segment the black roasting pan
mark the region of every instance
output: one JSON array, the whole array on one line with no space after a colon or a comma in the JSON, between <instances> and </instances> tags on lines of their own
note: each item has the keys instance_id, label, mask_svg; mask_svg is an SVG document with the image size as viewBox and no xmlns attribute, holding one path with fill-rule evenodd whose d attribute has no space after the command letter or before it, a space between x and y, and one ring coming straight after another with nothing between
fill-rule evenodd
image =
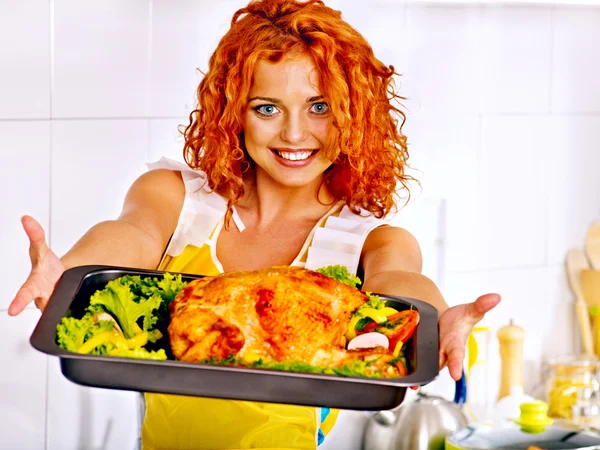
<instances>
[{"instance_id":1,"label":"black roasting pan","mask_svg":"<svg viewBox=\"0 0 600 450\"><path fill-rule=\"evenodd\" d=\"M80 354L63 350L55 342L56 326L70 310L75 317L89 305L91 295L97 290L103 289L107 282L125 275L135 275L161 277L165 272L118 267L97 265L75 267L64 272L30 339L31 345L41 352L59 357L62 374L74 383L102 388L265 402L304 405L368 411L390 409L402 403L407 387L426 384L438 376L438 314L434 307L422 301L410 298L380 295L393 307L400 310L414 307L420 315L420 323L404 354L412 361L413 369L405 378L379 379L320 374L287 372L275 370L233 367L191 363L172 360L160 361ZM181 274L186 282L201 276Z\"/></svg>"}]
</instances>

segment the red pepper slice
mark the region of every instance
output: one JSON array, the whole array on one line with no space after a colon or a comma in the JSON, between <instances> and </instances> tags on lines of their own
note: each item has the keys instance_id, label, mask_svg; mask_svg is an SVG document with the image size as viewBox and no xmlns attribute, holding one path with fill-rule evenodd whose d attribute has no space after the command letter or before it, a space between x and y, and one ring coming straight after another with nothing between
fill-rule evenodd
<instances>
[{"instance_id":1,"label":"red pepper slice","mask_svg":"<svg viewBox=\"0 0 600 450\"><path fill-rule=\"evenodd\" d=\"M402 377L407 375L408 373L406 367L403 362L398 359L394 362L394 365L398 371L398 376Z\"/></svg>"},{"instance_id":2,"label":"red pepper slice","mask_svg":"<svg viewBox=\"0 0 600 450\"><path fill-rule=\"evenodd\" d=\"M357 334L361 334L371 332L378 332L388 337L389 341L389 350L394 353L398 344L404 345L408 339L412 336L419 322L419 313L415 310L405 310L389 316L387 321L381 324L377 324L376 322L369 322L362 331L357 331Z\"/></svg>"}]
</instances>

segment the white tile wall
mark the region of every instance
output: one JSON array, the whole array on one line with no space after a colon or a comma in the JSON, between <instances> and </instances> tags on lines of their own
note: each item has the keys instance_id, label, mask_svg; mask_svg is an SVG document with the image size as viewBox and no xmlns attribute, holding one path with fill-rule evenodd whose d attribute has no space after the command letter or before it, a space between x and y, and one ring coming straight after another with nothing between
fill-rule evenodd
<instances>
[{"instance_id":1,"label":"white tile wall","mask_svg":"<svg viewBox=\"0 0 600 450\"><path fill-rule=\"evenodd\" d=\"M83 2L76 0L54 0L54 37L53 60L52 116L62 118L115 117L142 117L147 114L150 44L150 8L148 0L98 0Z\"/></svg>"},{"instance_id":2,"label":"white tile wall","mask_svg":"<svg viewBox=\"0 0 600 450\"><path fill-rule=\"evenodd\" d=\"M440 5L412 5L408 6L406 22L408 29L406 40L397 42L397 47L404 47L407 59L400 69L404 74L402 78L402 93L408 98L405 105L413 113L421 112L428 113L440 111L467 113L479 112L481 102L480 81L481 66L478 60L478 46L480 31L479 9L475 6L465 5L456 6Z\"/></svg>"},{"instance_id":3,"label":"white tile wall","mask_svg":"<svg viewBox=\"0 0 600 450\"><path fill-rule=\"evenodd\" d=\"M4 365L0 371L0 394L2 399L0 403L0 450L37 450L45 448L47 390L46 386L47 356L33 349L29 343L29 338L40 316L39 311L28 309L16 318L9 317L4 313L0 315L0 328L2 335L0 342L0 351L8 365Z\"/></svg>"},{"instance_id":4,"label":"white tile wall","mask_svg":"<svg viewBox=\"0 0 600 450\"><path fill-rule=\"evenodd\" d=\"M247 2L239 0L231 0L216 2L205 0L179 0L175 9L172 0L157 0L152 2L152 45L150 77L150 116L157 117L187 115L196 105L196 88L203 75L197 71L207 72L208 61L220 38L229 29L232 13L244 6Z\"/></svg>"},{"instance_id":5,"label":"white tile wall","mask_svg":"<svg viewBox=\"0 0 600 450\"><path fill-rule=\"evenodd\" d=\"M148 122L141 120L108 120L96 121L77 120L73 121L56 121L52 123L52 239L54 251L61 256L74 244L74 238L80 236L97 222L118 218L127 190L136 178L146 170L144 165L148 146Z\"/></svg>"},{"instance_id":6,"label":"white tile wall","mask_svg":"<svg viewBox=\"0 0 600 450\"><path fill-rule=\"evenodd\" d=\"M20 1L3 2L0 6L0 66L0 119L9 118L50 118L50 8L48 0L24 0Z\"/></svg>"},{"instance_id":7,"label":"white tile wall","mask_svg":"<svg viewBox=\"0 0 600 450\"><path fill-rule=\"evenodd\" d=\"M60 371L58 359L50 356L48 367L47 448L49 450L135 450L139 434L138 393L85 387L73 383L65 378Z\"/></svg>"},{"instance_id":8,"label":"white tile wall","mask_svg":"<svg viewBox=\"0 0 600 450\"><path fill-rule=\"evenodd\" d=\"M598 58L598 43L600 39L600 8L557 8L555 15L555 24L553 37L554 47L553 53L552 110L563 113L586 112L600 112L600 86L598 82L600 75L600 67L596 62Z\"/></svg>"},{"instance_id":9,"label":"white tile wall","mask_svg":"<svg viewBox=\"0 0 600 450\"><path fill-rule=\"evenodd\" d=\"M525 328L526 389L535 385L541 359L579 350L572 300L564 278L563 259L568 247L581 247L587 226L600 218L600 182L596 173L600 163L600 68L596 48L600 8L429 5L373 0L368 15L359 0L330 0L371 42L377 56L402 74L398 86L407 99L408 120L405 126L414 174L424 183L422 192L415 188L415 201L397 218L418 236L429 259L437 251L436 238L445 238L441 261L428 260L425 270L437 275L450 305L470 301L483 293L496 290L505 296L502 305L484 320L490 327L490 399L498 385L499 362L495 332L511 318ZM220 1L112 0L80 2L73 0L7 0L0 3L0 173L2 219L0 223L0 309L1 351L8 357L9 369L0 371L0 419L0 449L113 449L134 448L137 430L136 394L80 387L61 376L57 360L35 352L27 342L39 314L33 307L15 319L6 316L7 305L29 271L27 243L18 218L29 213L41 221L57 254L63 253L92 223L117 216L128 185L145 170L145 163L166 156L181 160L183 141L176 126L186 124L198 79L197 68L203 69L219 35L228 27L228 18L245 0ZM358 447L362 416L356 413L340 424L327 446L351 450ZM446 206L445 223L437 224L440 203ZM539 320L541 310L550 315L548 320Z\"/></svg>"},{"instance_id":10,"label":"white tile wall","mask_svg":"<svg viewBox=\"0 0 600 450\"><path fill-rule=\"evenodd\" d=\"M571 117L562 115L554 118L553 127L554 144L548 158L551 181L548 194L548 258L551 263L561 263L564 259L566 249L581 246L588 228L595 221L600 220L600 180L597 170L600 165L600 116L584 117L577 116Z\"/></svg>"},{"instance_id":11,"label":"white tile wall","mask_svg":"<svg viewBox=\"0 0 600 450\"><path fill-rule=\"evenodd\" d=\"M464 247L471 247L473 238L478 231L478 216L477 212L479 187L480 119L476 116L453 115L445 114L429 115L421 113L408 116L404 131L407 136L410 156L411 175L420 181L421 187L413 190L414 196L429 196L446 199L446 245L448 270L466 270L477 268L477 254L471 251L465 252Z\"/></svg>"},{"instance_id":12,"label":"white tile wall","mask_svg":"<svg viewBox=\"0 0 600 450\"><path fill-rule=\"evenodd\" d=\"M472 301L482 294L493 292L501 293L504 299L491 315L486 316L481 323L490 327L489 361L490 398L495 399L498 392L500 376L500 366L499 349L496 333L500 327L509 324L510 320L524 329L526 334L523 348L525 373L524 380L526 392L533 392L540 379L540 360L576 352L579 344L577 334L573 325L575 321L574 306L571 295L566 286L565 274L561 265L526 269L510 269L454 274L447 279L446 297L451 305ZM543 312L544 319L540 320Z\"/></svg>"},{"instance_id":13,"label":"white tile wall","mask_svg":"<svg viewBox=\"0 0 600 450\"><path fill-rule=\"evenodd\" d=\"M514 116L509 117L484 117L482 125L482 147L480 168L480 184L477 216L478 268L501 268L539 266L545 264L547 192L549 183L547 164L547 156L552 144L549 134L553 122L545 117L530 117L527 121Z\"/></svg>"},{"instance_id":14,"label":"white tile wall","mask_svg":"<svg viewBox=\"0 0 600 450\"><path fill-rule=\"evenodd\" d=\"M183 154L184 138L179 129L181 126L183 131L190 121L185 116L180 119L154 119L149 121L149 139L148 162L158 161L163 156L183 162Z\"/></svg>"},{"instance_id":15,"label":"white tile wall","mask_svg":"<svg viewBox=\"0 0 600 450\"><path fill-rule=\"evenodd\" d=\"M40 121L0 121L0 177L3 193L0 197L1 220L0 249L5 258L10 258L10 263L4 263L0 272L0 310L6 310L20 286L24 282L31 267L28 252L28 240L19 220L25 214L33 216L48 231L50 209L50 176L50 126L48 122Z\"/></svg>"},{"instance_id":16,"label":"white tile wall","mask_svg":"<svg viewBox=\"0 0 600 450\"><path fill-rule=\"evenodd\" d=\"M372 10L376 10L378 14L365 14L364 3L360 0L339 0L327 3L333 8L341 11L343 18L356 28L368 41L374 49L375 56L387 65L393 65L397 73L403 74L407 62L409 51L408 46L404 44L409 38L405 25L407 18L406 7L383 0L372 0L369 4Z\"/></svg>"},{"instance_id":17,"label":"white tile wall","mask_svg":"<svg viewBox=\"0 0 600 450\"><path fill-rule=\"evenodd\" d=\"M529 112L546 113L549 109L549 92L551 75L552 35L553 10L549 8L521 7L507 8L499 6L483 6L481 24L481 40L478 46L482 65L481 91L482 95L482 112L518 113Z\"/></svg>"}]
</instances>

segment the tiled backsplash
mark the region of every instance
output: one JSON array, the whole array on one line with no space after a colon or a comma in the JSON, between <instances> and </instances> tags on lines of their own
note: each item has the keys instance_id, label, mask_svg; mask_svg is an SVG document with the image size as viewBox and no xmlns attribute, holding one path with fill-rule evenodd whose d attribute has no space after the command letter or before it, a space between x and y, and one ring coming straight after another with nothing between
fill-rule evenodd
<instances>
[{"instance_id":1,"label":"tiled backsplash","mask_svg":"<svg viewBox=\"0 0 600 450\"><path fill-rule=\"evenodd\" d=\"M398 83L409 116L404 129L410 144L411 162L424 187L414 191L417 200L396 218L422 239L427 274L440 281L449 304L463 303L491 290L504 294L504 301L485 322L494 332L511 318L526 330L527 389L537 382L536 371L543 357L574 351L578 346L572 302L562 267L566 249L581 246L586 228L600 216L600 65L596 46L600 39L600 8L523 6L418 5L372 0L366 15L363 2L338 0L327 3L339 9L372 43L378 56L403 74ZM0 449L90 450L135 448L137 436L137 394L79 387L62 377L57 360L35 352L27 342L40 313L32 307L16 319L6 315L7 306L29 271L27 241L18 221L22 214L31 214L43 224L53 249L61 255L93 222L116 217L129 183L145 169L144 163L165 156L181 159L181 140L176 127L186 123L201 70L234 11L246 2L239 0L92 0L11 0L0 3L0 175L1 199L0 246L4 257L0 265L0 347L5 363L0 373ZM490 345L490 398L495 398L499 367L497 344L493 338ZM358 434L337 433L335 439L345 449L357 448ZM444 221L435 215L433 204L445 207ZM549 311L550 319L539 321L539 311ZM344 423L360 423L359 413Z\"/></svg>"}]
</instances>

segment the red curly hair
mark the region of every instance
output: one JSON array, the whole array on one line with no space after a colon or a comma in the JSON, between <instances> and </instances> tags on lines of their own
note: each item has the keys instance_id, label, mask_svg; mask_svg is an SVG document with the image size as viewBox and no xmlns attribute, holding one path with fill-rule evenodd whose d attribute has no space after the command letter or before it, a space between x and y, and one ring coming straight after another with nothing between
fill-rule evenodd
<instances>
[{"instance_id":1,"label":"red curly hair","mask_svg":"<svg viewBox=\"0 0 600 450\"><path fill-rule=\"evenodd\" d=\"M243 173L252 165L243 145L243 119L256 65L260 59L277 62L289 53L298 51L311 56L319 74L322 93L329 105L337 132L333 142L324 149L326 156L334 163L325 172L323 182L336 200L344 200L350 209L357 214L363 209L383 218L396 204L394 198L399 188L408 190L408 182L413 179L404 171L408 158L406 138L401 131L405 118L404 113L392 105L392 100L404 99L394 92L394 67L385 65L375 57L372 48L360 34L341 18L341 13L325 6L321 0L257 0L234 13L229 30L220 41L209 62L209 68L197 90L198 106L190 115L190 123L185 129L184 159L190 167L204 171L210 188L228 199L227 224L231 216L233 207L244 195Z\"/></svg>"}]
</instances>

